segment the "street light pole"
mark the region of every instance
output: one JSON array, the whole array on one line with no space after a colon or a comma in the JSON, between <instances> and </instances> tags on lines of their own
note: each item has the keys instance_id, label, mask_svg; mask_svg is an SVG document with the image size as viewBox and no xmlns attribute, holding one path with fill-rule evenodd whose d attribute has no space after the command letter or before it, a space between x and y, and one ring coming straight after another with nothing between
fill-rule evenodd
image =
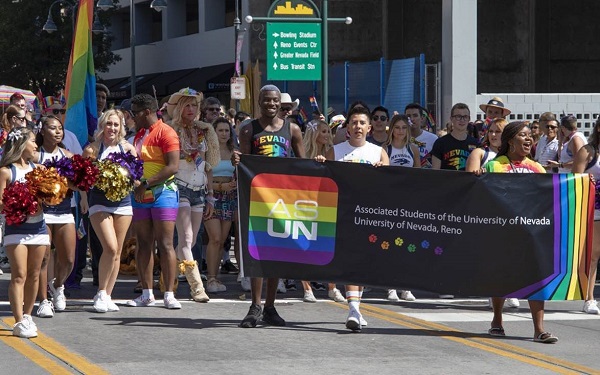
<instances>
[{"instance_id":1,"label":"street light pole","mask_svg":"<svg viewBox=\"0 0 600 375\"><path fill-rule=\"evenodd\" d=\"M136 38L135 15L135 7L134 0L130 0L130 43L131 65L130 87L131 95L131 99L136 93L136 61L135 50ZM150 3L150 8L154 9L155 11L160 12L167 8L167 2L164 0L153 0L151 4Z\"/></svg>"},{"instance_id":2,"label":"street light pole","mask_svg":"<svg viewBox=\"0 0 600 375\"><path fill-rule=\"evenodd\" d=\"M239 32L241 23L239 16L239 0L235 0L235 18L233 24L234 22L234 60L238 63L237 59L238 43ZM240 109L240 103L239 99L235 99L235 107L237 113ZM235 77L239 77L237 70L235 72Z\"/></svg>"},{"instance_id":3,"label":"street light pole","mask_svg":"<svg viewBox=\"0 0 600 375\"><path fill-rule=\"evenodd\" d=\"M135 17L134 0L130 0L130 40L131 62L131 81L130 85L131 93L131 99L136 93L136 65L135 48L136 38L135 31L136 33L135 26Z\"/></svg>"}]
</instances>

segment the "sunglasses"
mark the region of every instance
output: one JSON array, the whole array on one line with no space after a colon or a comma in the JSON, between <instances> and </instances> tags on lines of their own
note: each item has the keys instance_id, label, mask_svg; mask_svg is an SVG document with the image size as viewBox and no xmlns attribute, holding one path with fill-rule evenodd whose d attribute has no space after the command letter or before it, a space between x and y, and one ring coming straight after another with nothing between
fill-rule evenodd
<instances>
[{"instance_id":1,"label":"sunglasses","mask_svg":"<svg viewBox=\"0 0 600 375\"><path fill-rule=\"evenodd\" d=\"M220 111L220 108L207 108L207 111Z\"/></svg>"},{"instance_id":2,"label":"sunglasses","mask_svg":"<svg viewBox=\"0 0 600 375\"><path fill-rule=\"evenodd\" d=\"M554 130L558 128L558 126L554 125L547 125L545 126L549 129L553 129Z\"/></svg>"},{"instance_id":3,"label":"sunglasses","mask_svg":"<svg viewBox=\"0 0 600 375\"><path fill-rule=\"evenodd\" d=\"M373 121L379 121L379 120L383 121L387 121L388 117L384 115L378 116L379 115L375 115L373 116L372 117Z\"/></svg>"},{"instance_id":4,"label":"sunglasses","mask_svg":"<svg viewBox=\"0 0 600 375\"><path fill-rule=\"evenodd\" d=\"M292 107L280 107L280 111L283 112L287 112L292 111Z\"/></svg>"},{"instance_id":5,"label":"sunglasses","mask_svg":"<svg viewBox=\"0 0 600 375\"><path fill-rule=\"evenodd\" d=\"M534 126L530 129L535 130L539 129L539 127L538 126Z\"/></svg>"},{"instance_id":6,"label":"sunglasses","mask_svg":"<svg viewBox=\"0 0 600 375\"><path fill-rule=\"evenodd\" d=\"M25 121L26 119L25 115L24 117L12 116L15 118L20 121Z\"/></svg>"},{"instance_id":7,"label":"sunglasses","mask_svg":"<svg viewBox=\"0 0 600 375\"><path fill-rule=\"evenodd\" d=\"M53 109L52 112L55 115L61 114L65 114L66 113L66 109Z\"/></svg>"}]
</instances>

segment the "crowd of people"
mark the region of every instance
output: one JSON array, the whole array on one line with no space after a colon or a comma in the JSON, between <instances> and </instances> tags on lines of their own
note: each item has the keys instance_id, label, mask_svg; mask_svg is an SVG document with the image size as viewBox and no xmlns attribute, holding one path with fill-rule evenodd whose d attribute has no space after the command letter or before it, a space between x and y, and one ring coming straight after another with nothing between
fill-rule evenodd
<instances>
[{"instance_id":1,"label":"crowd of people","mask_svg":"<svg viewBox=\"0 0 600 375\"><path fill-rule=\"evenodd\" d=\"M266 85L260 91L258 99L260 111L254 118L245 112L226 111L217 98L207 97L191 88L184 88L165 99L162 105L149 94L139 94L114 108L106 109L107 87L97 84L98 125L83 150L73 134L64 128L65 108L58 100L47 106L37 123L27 109L24 97L16 94L2 116L0 174L0 198L11 183L24 180L25 174L48 160L69 158L76 154L100 161L115 152L128 153L143 161L143 176L135 181L132 194L114 203L101 189L93 188L88 192L70 186L77 194L53 206L43 205L21 225L5 224L3 243L11 268L10 303L16 323L12 334L22 337L36 337L37 329L32 317L35 302L39 300L37 316L45 319L66 308L65 287L78 285L82 280L88 249L91 254L93 282L98 288L93 300L93 309L100 313L120 311L110 297L118 277L122 248L128 238L135 238L139 296L127 302L127 307L155 306L155 269L160 269L159 285L166 309L182 308L175 295L178 280L188 281L192 301L207 303L211 294L224 292L227 288L219 279L219 271L235 273L239 271L229 257L231 235L237 227L237 185L235 169L241 154L367 163L375 167L388 166L465 171L480 175L484 173L591 173L597 181L600 177L598 150L600 139L600 119L596 123L589 142L578 130L575 116L558 117L550 112L542 113L536 122L506 121L510 111L498 96L480 106L485 115L483 120L475 122L467 104L457 103L452 107L448 127L437 132L426 109L416 103L407 105L402 114L379 105L372 110L362 101L353 102L346 115L326 116L316 111L311 122L302 123L296 115L300 102L273 85ZM252 329L261 320L271 325L282 326L286 324L275 308L276 295L296 286L294 280L266 279L266 302L262 305L262 278L242 278L240 273L238 280L244 290L252 292L252 304L239 326ZM301 280L305 302L316 302L312 288L328 289L328 297L335 301L349 303L346 328L359 332L367 323L360 312L360 302L365 289L357 285L345 285L345 297L335 284L324 285L315 281ZM593 248L588 289L583 311L590 314L600 313L593 295L600 249L600 210L595 210ZM544 300L529 302L534 324L534 342L554 343L559 339L543 328ZM518 299L491 296L490 303L494 313L489 335L505 336L501 313L505 303L510 307L520 307ZM411 290L388 289L389 301L417 300ZM239 241L234 241L234 256L239 259Z\"/></svg>"}]
</instances>

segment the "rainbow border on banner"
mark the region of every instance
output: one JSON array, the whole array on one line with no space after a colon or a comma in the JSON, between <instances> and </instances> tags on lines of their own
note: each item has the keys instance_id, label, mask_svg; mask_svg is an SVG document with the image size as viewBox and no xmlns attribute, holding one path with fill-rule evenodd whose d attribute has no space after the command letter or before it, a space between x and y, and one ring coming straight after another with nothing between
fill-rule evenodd
<instances>
[{"instance_id":1,"label":"rainbow border on banner","mask_svg":"<svg viewBox=\"0 0 600 375\"><path fill-rule=\"evenodd\" d=\"M593 219L589 221L587 226L583 225L581 218L586 216L593 218L595 199L595 188L588 175L558 174L553 176L554 196L554 271L551 275L540 281L511 294L511 296L536 300L584 300L587 293L590 261L592 244Z\"/></svg>"}]
</instances>

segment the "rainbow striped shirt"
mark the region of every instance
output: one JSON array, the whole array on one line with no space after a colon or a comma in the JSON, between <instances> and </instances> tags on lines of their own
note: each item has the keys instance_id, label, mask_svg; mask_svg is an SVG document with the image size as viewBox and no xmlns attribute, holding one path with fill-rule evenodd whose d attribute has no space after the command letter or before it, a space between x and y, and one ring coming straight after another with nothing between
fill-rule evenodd
<instances>
[{"instance_id":1,"label":"rainbow striped shirt","mask_svg":"<svg viewBox=\"0 0 600 375\"><path fill-rule=\"evenodd\" d=\"M485 167L487 172L496 173L546 173L545 169L538 163L526 157L522 162L511 162L506 155L502 155L488 162Z\"/></svg>"}]
</instances>

